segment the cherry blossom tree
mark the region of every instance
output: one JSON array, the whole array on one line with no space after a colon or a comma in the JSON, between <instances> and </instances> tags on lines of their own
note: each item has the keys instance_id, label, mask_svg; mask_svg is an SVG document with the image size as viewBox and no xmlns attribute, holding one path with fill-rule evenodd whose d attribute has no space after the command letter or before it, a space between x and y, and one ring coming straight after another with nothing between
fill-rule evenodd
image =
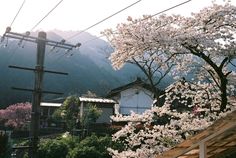
<instances>
[{"instance_id":1,"label":"cherry blossom tree","mask_svg":"<svg viewBox=\"0 0 236 158\"><path fill-rule=\"evenodd\" d=\"M117 32L109 29L103 32L104 33L115 49L110 58L115 68L120 68L127 62L134 62L139 65L142 61L148 63L156 63L154 71L158 68L162 72L168 72L170 67L175 66L175 68L172 72L172 74L184 75L191 71L195 70L197 79L200 80L208 80L208 82L214 82L220 94L220 110L223 111L226 107L228 101L227 98L227 93L228 77L233 73L228 68L228 64L233 64L232 61L235 57L235 38L236 26L235 22L236 18L236 7L227 2L223 5L214 4L211 6L203 9L198 13L194 14L190 17L185 17L178 15L169 16L165 15L159 16L158 18L145 16L145 20L128 18L128 22L117 26ZM146 57L151 60L147 62L143 59Z\"/></svg>"},{"instance_id":2,"label":"cherry blossom tree","mask_svg":"<svg viewBox=\"0 0 236 158\"><path fill-rule=\"evenodd\" d=\"M129 116L124 116L120 115L112 116L113 121L116 122L125 121L129 123L113 135L113 141L122 142L126 150L120 151L109 148L111 155L115 158L125 157L130 158L134 158L138 157L142 158L149 157L153 157L169 149L200 130L204 129L210 125L216 120L224 116L234 110L236 106L235 102L227 105L227 110L223 112L219 111L219 102L216 98L220 96L220 93L211 93L215 86L210 83L191 83L181 80L170 85L166 90L166 96L164 105L160 107L154 106L149 110L146 111L142 114L137 114L133 113ZM179 102L177 107L173 102L176 99L182 103L185 108L179 108Z\"/></svg>"},{"instance_id":3,"label":"cherry blossom tree","mask_svg":"<svg viewBox=\"0 0 236 158\"><path fill-rule=\"evenodd\" d=\"M190 17L185 17L178 15L163 15L156 18L145 16L145 20L128 18L128 22L117 26L117 31L107 30L104 33L115 49L110 58L115 68L119 69L126 63L132 61L142 62L145 57L150 60L146 63L156 62L156 68L164 73L171 67L171 73L180 78L190 72L194 72L196 78L190 81L185 79L179 80L165 89L165 103L162 107L155 106L140 115L133 113L129 116L116 115L112 117L113 121L126 121L129 123L119 131L113 135L113 140L124 143L125 150L119 151L110 148L108 149L114 158L125 157L152 157L165 151L202 129L206 128L218 119L235 109L235 101L231 100L230 96L235 94L233 82L229 83L229 81L235 73L227 68L231 65L235 66L232 61L236 58L235 33L236 35L236 7L227 2L223 5L214 4L211 6L203 9L198 13L194 14ZM147 55L148 52L152 52L152 55ZM153 61L151 57L156 57Z\"/></svg>"},{"instance_id":4,"label":"cherry blossom tree","mask_svg":"<svg viewBox=\"0 0 236 158\"><path fill-rule=\"evenodd\" d=\"M149 20L142 21L142 19L138 20L134 20L130 17L128 17L128 24L121 24L117 26L117 31L113 32L110 28L102 33L106 36L115 50L115 52L111 54L110 58L115 69L119 69L126 63L130 63L138 66L145 76L152 89L152 91L157 99L160 95L159 90L158 92L157 87L160 83L166 76L174 65L174 63L171 59L172 56L158 45L151 42L151 38L150 34L154 34L162 36L163 38L168 36L168 34L165 34L166 31L160 31L158 32L152 28L158 23L159 27L164 24L163 20L167 20L164 17L154 21L153 19L149 19L145 15L144 18ZM170 21L174 19L169 19L166 22Z\"/></svg>"},{"instance_id":5,"label":"cherry blossom tree","mask_svg":"<svg viewBox=\"0 0 236 158\"><path fill-rule=\"evenodd\" d=\"M17 103L9 106L5 109L0 110L0 120L4 122L5 126L11 127L15 129L20 129L24 128L27 123L27 121L30 121L31 113L31 104L27 102L25 103Z\"/></svg>"}]
</instances>

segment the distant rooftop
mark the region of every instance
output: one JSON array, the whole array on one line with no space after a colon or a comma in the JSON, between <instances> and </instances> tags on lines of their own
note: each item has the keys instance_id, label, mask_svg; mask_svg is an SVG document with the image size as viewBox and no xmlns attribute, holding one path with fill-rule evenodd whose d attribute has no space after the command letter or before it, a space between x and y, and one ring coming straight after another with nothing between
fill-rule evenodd
<instances>
[{"instance_id":1,"label":"distant rooftop","mask_svg":"<svg viewBox=\"0 0 236 158\"><path fill-rule=\"evenodd\" d=\"M114 104L117 102L111 99L101 98L97 98L83 97L79 97L80 101L83 102L98 103L103 103ZM40 106L49 107L59 107L63 104L61 103L44 102L41 102Z\"/></svg>"},{"instance_id":2,"label":"distant rooftop","mask_svg":"<svg viewBox=\"0 0 236 158\"><path fill-rule=\"evenodd\" d=\"M54 107L59 107L63 104L61 103L52 103L46 102L42 102L41 101L40 106L42 106L49 107L47 106Z\"/></svg>"},{"instance_id":3,"label":"distant rooftop","mask_svg":"<svg viewBox=\"0 0 236 158\"><path fill-rule=\"evenodd\" d=\"M122 86L116 88L111 90L107 95L107 97L111 97L115 96L120 93L120 92L133 87L137 86L142 87L150 91L152 91L152 89L150 85L145 82L140 78L139 77L134 81L132 82ZM161 90L157 88L158 91L162 91Z\"/></svg>"},{"instance_id":4,"label":"distant rooftop","mask_svg":"<svg viewBox=\"0 0 236 158\"><path fill-rule=\"evenodd\" d=\"M101 98L95 98L83 97L79 97L80 101L83 102L87 102L102 103L117 103L115 101L111 99Z\"/></svg>"}]
</instances>

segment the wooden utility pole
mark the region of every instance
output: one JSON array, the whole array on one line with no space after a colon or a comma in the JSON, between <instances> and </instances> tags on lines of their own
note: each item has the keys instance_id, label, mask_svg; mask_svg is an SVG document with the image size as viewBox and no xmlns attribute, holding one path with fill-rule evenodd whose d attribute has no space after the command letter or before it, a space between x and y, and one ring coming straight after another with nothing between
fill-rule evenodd
<instances>
[{"instance_id":1,"label":"wooden utility pole","mask_svg":"<svg viewBox=\"0 0 236 158\"><path fill-rule=\"evenodd\" d=\"M44 61L46 42L46 33L44 32L40 32L38 33L37 48L37 56L35 70L35 79L33 96L32 105L31 121L30 132L30 136L32 140L31 143L32 150L31 157L33 158L38 156L36 154L34 157L34 153L37 153L37 147L39 139L38 138L39 133L40 115L40 104L42 96L42 85L44 69Z\"/></svg>"},{"instance_id":2,"label":"wooden utility pole","mask_svg":"<svg viewBox=\"0 0 236 158\"><path fill-rule=\"evenodd\" d=\"M44 91L42 90L43 76L44 72L57 74L68 75L67 73L59 72L54 71L44 70L44 61L46 45L62 48L68 50L72 50L73 48L80 47L81 44L79 43L76 45L66 44L64 39L60 42L53 41L49 40L48 41L46 36L47 36L45 32L40 32L39 31L37 39L36 37L29 36L30 34L28 31L25 35L17 33L11 32L11 28L7 27L6 31L1 40L2 42L5 38L9 38L19 39L21 43L23 40L33 42L37 44L37 49L36 64L35 68L28 68L16 66L8 66L11 68L33 71L35 72L35 78L34 89L17 88L13 88L13 89L18 90L29 91L33 92L32 109L31 115L30 134L30 140L31 138L29 149L29 157L32 158L38 158L37 153L38 144L39 140L39 136L40 114L40 103L42 98L42 94L44 93L59 94L63 94L61 93L48 91Z\"/></svg>"}]
</instances>

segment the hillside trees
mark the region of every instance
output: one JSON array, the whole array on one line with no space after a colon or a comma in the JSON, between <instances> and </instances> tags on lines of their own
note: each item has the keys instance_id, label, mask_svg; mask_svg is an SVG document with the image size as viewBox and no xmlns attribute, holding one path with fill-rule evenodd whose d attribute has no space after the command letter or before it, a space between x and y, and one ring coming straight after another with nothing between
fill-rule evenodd
<instances>
[{"instance_id":1,"label":"hillside trees","mask_svg":"<svg viewBox=\"0 0 236 158\"><path fill-rule=\"evenodd\" d=\"M5 132L0 131L0 157L6 158L10 158L10 151L11 147L8 134Z\"/></svg>"},{"instance_id":2,"label":"hillside trees","mask_svg":"<svg viewBox=\"0 0 236 158\"><path fill-rule=\"evenodd\" d=\"M236 7L226 2L224 5L214 4L210 7L202 9L199 13L194 14L190 17L185 17L178 15L166 16L168 15L163 15L157 18L150 17L150 18L145 17L146 20L128 18L128 23L117 25L117 31L107 30L104 33L115 49L110 58L115 68L120 68L127 62L131 62L137 64L142 69L144 69L144 65L154 63L154 68L150 68L145 69L145 72L153 72L147 75L147 78L152 78L155 82L154 72L162 72L164 77L170 70L174 66L171 73L181 75L186 74L191 71L194 71L199 80L207 81L215 85L216 92L220 91L219 105L221 112L225 109L228 102L227 97L227 93L228 77L233 73L228 70L228 66L235 57L235 38L236 26L235 22L236 18ZM151 85L156 87L156 84Z\"/></svg>"}]
</instances>

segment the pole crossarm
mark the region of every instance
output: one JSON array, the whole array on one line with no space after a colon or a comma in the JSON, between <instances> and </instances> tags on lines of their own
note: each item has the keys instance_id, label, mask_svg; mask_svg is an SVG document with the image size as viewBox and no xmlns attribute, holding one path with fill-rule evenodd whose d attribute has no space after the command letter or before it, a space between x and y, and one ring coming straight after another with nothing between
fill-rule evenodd
<instances>
[{"instance_id":1,"label":"pole crossarm","mask_svg":"<svg viewBox=\"0 0 236 158\"><path fill-rule=\"evenodd\" d=\"M36 71L40 71L34 68L23 67L12 65L7 66L10 68L21 69L21 70ZM68 73L56 71L46 70L41 70L44 72L56 74L64 75L68 75Z\"/></svg>"},{"instance_id":2,"label":"pole crossarm","mask_svg":"<svg viewBox=\"0 0 236 158\"><path fill-rule=\"evenodd\" d=\"M24 34L17 33L13 32L11 32L11 28L9 27L7 27L6 31L2 37L1 41L3 41L6 37L11 38L18 39L20 40L20 44L23 40L26 41L36 43L38 42L38 40L44 41L47 44L45 45L51 46L55 48L56 47L65 49L69 51L73 49L74 48L79 48L81 45L81 43L77 43L76 45L65 43L66 41L63 39L59 42L51 40L45 39L43 38L30 36L30 32L28 31Z\"/></svg>"},{"instance_id":3,"label":"pole crossarm","mask_svg":"<svg viewBox=\"0 0 236 158\"><path fill-rule=\"evenodd\" d=\"M36 89L37 90L25 88L12 87L12 89L16 90L25 91L34 92L43 93L52 94L63 95L64 93L57 92L51 91L38 90Z\"/></svg>"}]
</instances>

